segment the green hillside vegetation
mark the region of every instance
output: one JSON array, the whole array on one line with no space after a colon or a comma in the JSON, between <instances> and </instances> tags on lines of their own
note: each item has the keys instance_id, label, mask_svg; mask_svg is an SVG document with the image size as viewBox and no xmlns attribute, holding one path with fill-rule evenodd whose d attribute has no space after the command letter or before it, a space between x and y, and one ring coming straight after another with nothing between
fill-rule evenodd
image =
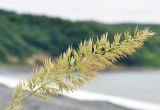
<instances>
[{"instance_id":1,"label":"green hillside vegetation","mask_svg":"<svg viewBox=\"0 0 160 110\"><path fill-rule=\"evenodd\" d=\"M127 24L113 24L115 25L108 24L104 24L92 21L88 21L82 22L81 21L73 22L68 20L64 20L59 18L52 18L44 16L38 16L23 14L19 15L14 12L8 12L0 9L0 63L26 63L26 59L34 55L41 54L47 55L55 57L66 50L69 45L71 45L75 48L78 46L79 42L92 37L96 40L96 37L103 33L108 32L112 39L115 32L121 32L125 30L129 27L130 28L136 28L137 26L140 28L149 27L157 33L153 38L146 42L144 46L140 49L133 55L126 59L122 59L120 63L126 64L130 66L160 66L160 58L159 60L160 52L160 25L152 25L148 24L142 25L125 23Z\"/></svg>"}]
</instances>

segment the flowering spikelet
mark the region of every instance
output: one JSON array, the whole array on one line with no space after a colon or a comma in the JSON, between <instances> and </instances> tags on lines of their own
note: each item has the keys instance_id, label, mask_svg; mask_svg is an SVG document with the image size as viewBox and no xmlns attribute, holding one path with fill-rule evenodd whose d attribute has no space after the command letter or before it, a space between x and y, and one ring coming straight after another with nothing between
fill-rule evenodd
<instances>
[{"instance_id":1,"label":"flowering spikelet","mask_svg":"<svg viewBox=\"0 0 160 110\"><path fill-rule=\"evenodd\" d=\"M133 32L135 33L131 35L129 31L124 32L124 40L121 39L122 34L115 34L114 39L112 43L109 42L107 33L102 35L102 36L95 41L94 42L92 38L87 41L81 42L78 49L76 50L71 47L69 47L67 51L60 55L58 59L54 61L51 60L51 58L47 60L46 61L43 66L42 66L38 68L33 72L32 76L29 80L24 82L20 82L17 86L14 93L13 100L13 104L6 110L16 110L20 109L19 105L25 100L32 95L34 95L43 98L48 98L48 96L52 96L60 92L66 91L71 92L82 86L83 84L94 77L95 77L97 71L106 69L119 59L128 55L132 54L137 48L141 47L146 40L154 35L154 33L152 32L147 28L140 30L138 28ZM47 96L43 94L44 93L48 94Z\"/></svg>"}]
</instances>

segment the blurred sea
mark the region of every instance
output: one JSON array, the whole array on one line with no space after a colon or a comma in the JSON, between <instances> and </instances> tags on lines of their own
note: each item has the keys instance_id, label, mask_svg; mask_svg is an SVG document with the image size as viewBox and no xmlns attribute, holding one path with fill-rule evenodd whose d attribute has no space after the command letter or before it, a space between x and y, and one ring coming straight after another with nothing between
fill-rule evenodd
<instances>
[{"instance_id":1,"label":"blurred sea","mask_svg":"<svg viewBox=\"0 0 160 110\"><path fill-rule=\"evenodd\" d=\"M160 85L159 87L160 81L160 70L129 70L121 71L123 70L119 71L109 71L98 74L97 77L84 86L84 87L73 94L68 94L64 93L64 95L82 100L101 100L98 98L103 97L100 99L105 100L108 98L113 102L119 103L120 101L120 105L123 101L123 99L128 99L125 101L129 101L125 104L128 105L127 103L129 103L133 101L138 101L146 103L141 105L149 104L158 105L160 108ZM12 88L16 85L19 80L23 80L27 79L30 75L31 71L16 70L4 69L0 71L0 83ZM82 94L85 96L78 97L78 94ZM119 101L119 102L116 101L120 100Z\"/></svg>"}]
</instances>

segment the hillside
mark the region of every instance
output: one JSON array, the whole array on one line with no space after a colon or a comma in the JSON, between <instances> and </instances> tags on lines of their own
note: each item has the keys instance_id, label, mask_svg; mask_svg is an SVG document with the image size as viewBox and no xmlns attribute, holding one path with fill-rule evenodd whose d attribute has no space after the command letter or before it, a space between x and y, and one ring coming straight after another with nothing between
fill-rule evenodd
<instances>
[{"instance_id":1,"label":"hillside","mask_svg":"<svg viewBox=\"0 0 160 110\"><path fill-rule=\"evenodd\" d=\"M159 57L160 53L160 25L152 25L148 24L142 25L125 23L127 24L116 24L114 25L104 24L92 21L80 22L81 21L73 22L68 20L64 20L59 18L52 18L44 16L40 16L28 15L25 14L21 15L17 14L14 12L8 12L0 9L0 63L26 63L26 59L34 55L42 54L51 56L55 57L59 55L61 52L65 51L68 46L71 45L76 48L78 44L82 40L87 39L90 37L96 38L99 35L107 31L112 39L115 32L120 32L125 30L129 27L130 28L135 28L136 26L143 27L149 27L157 33L155 37L146 42L143 48L139 49L136 54L133 55L128 58L121 61L121 63L126 64L132 66L160 66L160 61Z\"/></svg>"}]
</instances>

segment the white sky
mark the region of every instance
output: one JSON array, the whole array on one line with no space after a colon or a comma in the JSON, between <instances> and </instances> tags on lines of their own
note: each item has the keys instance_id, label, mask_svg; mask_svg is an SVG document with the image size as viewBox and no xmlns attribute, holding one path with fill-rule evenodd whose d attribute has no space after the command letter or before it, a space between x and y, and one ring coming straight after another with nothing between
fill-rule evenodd
<instances>
[{"instance_id":1,"label":"white sky","mask_svg":"<svg viewBox=\"0 0 160 110\"><path fill-rule=\"evenodd\" d=\"M94 20L102 22L111 23L126 22L130 22L151 23L160 23L160 0L0 0L0 8L2 9L13 10L19 13L28 13L40 15L45 15L54 17L54 16L72 20Z\"/></svg>"}]
</instances>

